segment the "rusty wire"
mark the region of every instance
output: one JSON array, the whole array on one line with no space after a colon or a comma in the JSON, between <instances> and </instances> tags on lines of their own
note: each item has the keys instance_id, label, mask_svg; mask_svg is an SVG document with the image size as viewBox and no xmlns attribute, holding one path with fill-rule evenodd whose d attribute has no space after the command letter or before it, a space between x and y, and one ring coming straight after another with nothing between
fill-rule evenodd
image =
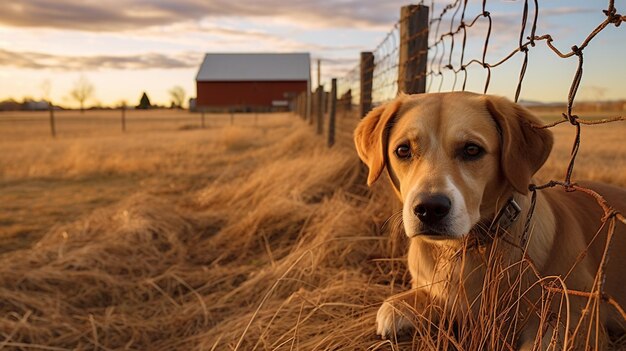
<instances>
[{"instance_id":1,"label":"rusty wire","mask_svg":"<svg viewBox=\"0 0 626 351\"><path fill-rule=\"evenodd\" d=\"M603 216L600 220L602 225L609 223L605 251L598 273L600 283L589 292L567 290L546 286L546 291L573 294L601 299L609 303L626 318L626 314L618 303L604 292L605 266L610 257L612 239L617 222L626 225L624 214L619 212L594 190L582 187L571 180L581 141L581 125L594 125L626 120L623 116L609 117L596 120L586 120L573 113L574 105L583 74L584 60L584 51L597 35L611 25L618 27L626 20L626 16L618 13L614 0L608 0L607 8L602 10L605 16L604 20L597 25L579 45L575 45L567 52L562 52L553 44L554 40L552 34L539 34L538 21L540 9L538 0L533 0L529 7L529 0L524 0L520 27L515 46L505 55L495 62L488 62L487 58L492 34L493 19L487 5L487 0L482 0L481 12L468 18L466 11L468 0L452 0L435 15L435 0L431 0L428 5L430 10L428 28L404 38L400 37L399 27L408 18L400 18L373 52L375 65L371 76L373 89L372 100L375 105L394 98L401 90L396 79L401 69L414 68L420 60L427 61L426 73L417 71L410 84L423 80L427 81L425 92L444 91L445 72L451 72L453 77L450 90L465 90L468 82L468 69L472 67L483 68L485 75L482 92L488 93L493 70L518 56L522 57L518 77L515 83L514 101L518 102L523 87L528 65L529 57L534 47L542 43L555 55L562 59L572 59L577 61L577 67L571 82L565 110L562 114L562 119L553 123L533 126L535 128L550 128L562 123L569 123L575 131L569 162L562 181L553 180L541 185L530 184L532 203L526 222L522 241L526 237L534 211L534 204L538 191L549 188L560 187L569 192L576 191L582 192L593 198L603 211ZM483 23L486 28L480 57L472 58L466 56L467 30L479 23ZM429 38L427 52L416 52L400 63L400 47L425 36ZM347 78L350 84L354 84L354 78ZM418 5L425 5L426 1L422 0Z\"/></svg>"},{"instance_id":2,"label":"rusty wire","mask_svg":"<svg viewBox=\"0 0 626 351\"><path fill-rule=\"evenodd\" d=\"M342 77L338 78L337 83L337 94L339 98L344 97L348 95L351 96L351 104L356 105L360 104L360 65L358 64Z\"/></svg>"},{"instance_id":3,"label":"rusty wire","mask_svg":"<svg viewBox=\"0 0 626 351\"><path fill-rule=\"evenodd\" d=\"M454 72L453 90L455 91L458 73L463 72L463 82L461 90L465 90L467 79L467 68L471 65L479 65L487 70L483 93L488 91L492 69L505 63L517 54L524 55L515 91L514 100L518 102L527 68L530 49L541 41L545 41L547 47L560 58L566 59L575 57L578 64L569 89L566 111L561 121L546 125L533 127L540 128L549 128L567 121L576 129L570 159L563 181L551 181L542 185L529 185L532 193L531 209L527 218L522 240L525 240L533 214L537 191L561 185L567 191L578 191L588 194L598 203L604 214L600 220L603 226L609 221L605 251L597 274L600 282L589 292L582 292L546 287L549 291L572 294L594 298L599 298L609 303L625 318L622 307L613 299L604 292L605 268L610 257L611 247L616 221L626 224L624 216L610 205L603 197L594 190L582 187L572 181L572 176L581 141L581 124L592 125L625 120L622 116L607 118L595 121L583 120L572 112L575 100L583 74L584 50L597 34L613 23L617 28L626 17L617 13L613 0L609 1L607 9L602 11L606 17L583 41L580 45L574 45L569 52L563 53L554 46L552 36L548 34L536 35L539 9L538 1L534 0L534 14L530 23L531 33L528 37L524 37L529 19L529 11L528 0L524 1L524 5L517 47L499 61L491 64L485 61L492 29L492 21L490 13L486 9L486 0L482 4L482 12L468 22L464 21L467 1L456 1L443 9L438 17L431 17L431 27L435 23L435 42L428 46L432 53L428 74L431 78L428 87L429 92L432 88L433 78L441 78L438 91L442 89L444 68ZM487 18L488 27L484 42L481 58L465 62L465 47L467 35L466 29L473 26L480 18ZM459 64L455 69L452 61L456 35L462 35L462 43ZM442 35L438 32L444 15L453 8L454 13L450 22L450 30ZM460 23L454 28L454 18L460 10L461 14ZM447 62L443 62L446 52L446 39L450 42Z\"/></svg>"},{"instance_id":4,"label":"rusty wire","mask_svg":"<svg viewBox=\"0 0 626 351\"><path fill-rule=\"evenodd\" d=\"M527 69L529 53L538 42L544 41L547 47L557 56L564 59L573 58L577 59L577 67L569 89L566 110L562 115L563 120L534 128L549 128L564 122L569 122L575 130L570 159L562 182L553 180L541 185L529 185L532 193L531 209L527 218L522 241L526 237L531 219L534 213L534 201L539 190L560 186L566 191L577 191L585 193L592 197L602 209L604 216L600 219L603 226L610 221L604 255L598 272L600 284L594 287L591 292L574 292L592 298L600 298L612 305L625 317L622 308L604 292L605 266L610 257L610 251L616 221L626 224L624 215L611 206L603 197L594 190L582 187L572 181L572 176L581 141L581 125L593 125L625 120L623 116L593 120L584 120L572 113L574 104L583 74L584 50L597 35L611 24L617 27L626 20L626 16L618 14L613 0L609 1L607 7L603 12L606 17L580 44L571 47L571 51L564 53L558 50L553 44L553 39L550 34L536 35L539 10L538 0L534 0L534 14L530 22L530 36L524 37L529 21L529 1L525 0L517 46L502 59L494 63L488 63L486 59L492 28L491 14L486 9L486 0L482 0L482 12L466 23L465 19L467 0L462 2L457 0L443 8L439 16L430 18L430 27L434 29L434 42L429 45L429 52L432 52L428 74L430 80L427 91L431 91L434 79L441 79L437 91L441 91L443 82L443 70L450 70L455 74L451 90L456 90L457 75L463 71L463 82L461 90L465 90L468 77L467 70L470 65L479 65L487 71L483 92L487 93L491 77L491 70L503 64L519 53L523 58L513 100L518 101ZM472 27L481 18L486 19L488 27L484 42L481 58L465 61L465 47L467 36L467 28ZM455 68L453 64L453 55L455 48L455 38L459 35L463 36L459 63ZM445 15L452 9L454 12L450 21L450 30L439 35L439 29ZM455 28L453 19L460 11L461 19ZM446 41L450 42L447 54L447 62L443 60L446 55ZM552 291L566 292L552 287ZM570 289L567 293L575 294Z\"/></svg>"},{"instance_id":5,"label":"rusty wire","mask_svg":"<svg viewBox=\"0 0 626 351\"><path fill-rule=\"evenodd\" d=\"M388 33L383 41L377 46L373 52L374 58L374 65L371 76L372 82L372 103L377 104L392 99L397 95L398 91L397 79L398 75L399 49L400 38L399 27L398 21Z\"/></svg>"}]
</instances>

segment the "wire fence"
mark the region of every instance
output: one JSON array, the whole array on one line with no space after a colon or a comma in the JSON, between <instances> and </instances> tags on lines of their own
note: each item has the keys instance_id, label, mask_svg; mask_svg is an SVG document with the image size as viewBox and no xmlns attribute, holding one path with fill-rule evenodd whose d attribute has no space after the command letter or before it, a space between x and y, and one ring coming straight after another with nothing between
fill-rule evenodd
<instances>
[{"instance_id":1,"label":"wire fence","mask_svg":"<svg viewBox=\"0 0 626 351\"><path fill-rule=\"evenodd\" d=\"M513 25L506 26L509 36L516 38L494 47L495 20L487 0L470 9L468 1L455 0L443 5L433 1L422 1L417 5L403 7L400 17L382 41L372 52L362 53L360 62L346 76L338 78L337 130L346 145L352 143L351 135L355 125L373 106L395 98L399 92L414 93L456 91L466 91L470 86L483 93L489 93L494 73L506 65L519 64L517 77L508 76L512 99L518 103L527 80L529 63L534 51L546 51L563 62L575 61L576 68L570 82L567 97L560 119L554 123L532 126L536 128L549 128L568 122L575 131L570 158L562 180L553 180L541 185L529 184L532 200L526 223L530 223L533 216L538 191L554 187L560 187L569 192L582 192L592 197L602 209L601 228L608 228L602 259L593 287L588 291L574 291L552 281L542 285L544 290L559 294L586 297L590 300L608 302L626 320L626 314L613 297L608 295L604 289L606 278L606 265L610 257L616 224L626 225L626 218L594 190L580 186L571 178L581 144L582 125L588 126L626 120L621 115L590 119L582 118L575 113L575 103L583 75L585 51L599 34L611 27L618 27L626 20L626 16L619 14L614 0L609 0L605 7L596 9L604 14L604 19L595 26L581 42L572 46L569 51L560 51L555 44L555 36L546 32L538 25L542 11L539 0L524 0L517 30ZM527 225L521 241L529 234ZM524 258L532 265L532 260L528 257Z\"/></svg>"},{"instance_id":2,"label":"wire fence","mask_svg":"<svg viewBox=\"0 0 626 351\"><path fill-rule=\"evenodd\" d=\"M123 134L135 135L141 133L183 131L226 127L231 126L262 126L263 122L270 113L245 113L241 112L223 113L210 113L206 112L191 113L187 110L177 109L152 109L148 110L132 109L109 109L107 110L87 110L83 113L75 110L27 111L8 111L0 113L0 141L21 141L32 138L46 139L51 135L55 138L88 137L102 137Z\"/></svg>"},{"instance_id":3,"label":"wire fence","mask_svg":"<svg viewBox=\"0 0 626 351\"><path fill-rule=\"evenodd\" d=\"M372 102L376 105L394 98L398 92L398 87L399 49L400 36L399 27L399 21L391 30L373 52L374 56L374 68L372 74Z\"/></svg>"}]
</instances>

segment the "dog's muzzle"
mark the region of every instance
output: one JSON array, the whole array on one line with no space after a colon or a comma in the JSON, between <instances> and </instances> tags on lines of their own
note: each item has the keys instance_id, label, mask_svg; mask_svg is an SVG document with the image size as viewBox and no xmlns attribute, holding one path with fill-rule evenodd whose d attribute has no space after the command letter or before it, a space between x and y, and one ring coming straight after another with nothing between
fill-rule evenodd
<instances>
[{"instance_id":1,"label":"dog's muzzle","mask_svg":"<svg viewBox=\"0 0 626 351\"><path fill-rule=\"evenodd\" d=\"M420 222L424 233L426 234L435 235L445 234L445 222L452 207L451 199L441 194L433 194L431 195L422 195L418 196L413 212Z\"/></svg>"}]
</instances>

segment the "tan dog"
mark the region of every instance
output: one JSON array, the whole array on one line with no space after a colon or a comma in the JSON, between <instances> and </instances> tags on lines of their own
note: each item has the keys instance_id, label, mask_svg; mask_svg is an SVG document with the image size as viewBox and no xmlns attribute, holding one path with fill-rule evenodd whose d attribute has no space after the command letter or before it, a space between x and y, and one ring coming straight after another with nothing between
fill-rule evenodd
<instances>
[{"instance_id":1,"label":"tan dog","mask_svg":"<svg viewBox=\"0 0 626 351\"><path fill-rule=\"evenodd\" d=\"M548 130L532 128L542 123L526 109L503 98L469 93L439 93L435 94L403 95L371 111L360 123L355 132L355 142L359 156L369 168L368 185L374 183L385 169L396 192L403 204L402 217L405 233L409 237L408 266L412 279L412 290L392 297L381 306L377 315L377 332L384 338L414 326L418 315L432 302L448 306L455 304L458 315L474 311L483 291L485 275L489 268L483 255L467 247L472 238L492 238L481 243L487 253L494 248L493 227L507 244L500 243L496 250L504 255L504 267L522 260L522 246L542 276L559 276L569 289L588 291L592 289L603 253L607 236L606 227L599 231L603 212L592 197L579 191L567 192L560 187L537 191L537 198L527 237L523 237L525 219L531 205L529 189L531 178L547 159L553 144L552 134ZM618 223L606 272L604 292L626 308L626 227ZM541 299L539 287L525 295L526 309L519 309L515 318L524 313L531 316L516 332L516 347L531 350L534 344L547 346L551 333L538 330L539 320L537 311L527 306ZM609 185L588 182L581 184L598 192L618 211L626 214L626 191ZM558 323L562 329L573 330L588 299L569 295L569 310L561 305L561 318ZM614 308L603 303L599 317L600 328L623 334L625 322ZM529 273L524 278L524 290L538 279ZM603 335L595 341L592 334L592 344L605 342ZM553 303L552 312L558 313L559 303Z\"/></svg>"}]
</instances>

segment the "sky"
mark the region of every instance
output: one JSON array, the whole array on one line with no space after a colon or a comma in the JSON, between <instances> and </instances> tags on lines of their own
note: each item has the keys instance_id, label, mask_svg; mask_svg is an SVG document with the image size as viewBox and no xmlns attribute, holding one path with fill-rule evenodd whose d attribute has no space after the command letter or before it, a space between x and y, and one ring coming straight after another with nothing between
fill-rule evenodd
<instances>
[{"instance_id":1,"label":"sky","mask_svg":"<svg viewBox=\"0 0 626 351\"><path fill-rule=\"evenodd\" d=\"M78 106L69 93L76 81L83 77L95 85L94 98L86 103L114 106L122 102L136 104L144 90L155 103L170 105L169 90L176 86L182 86L189 97L195 96L195 75L206 52L310 52L313 61L322 60L322 83L327 84L331 77L341 78L358 64L359 52L375 50L393 28L406 1L350 0L285 1L281 0L179 0L175 1L155 0L3 0L0 4L0 100L49 97L54 103L70 107ZM626 90L623 86L626 75L626 24L619 27L611 25L594 38L584 52L584 74L578 97L582 100L603 100L626 99ZM572 45L579 45L605 17L601 11L607 7L608 0L540 0L537 35L552 34L556 48L567 53ZM531 48L528 67L521 95L521 99L549 102L565 101L577 64L577 58L561 59L548 49L544 41ZM497 62L517 47L524 0L491 0L486 2L486 10L490 12L493 22L487 62ZM521 54L492 71L489 93L513 97L522 61ZM469 31L464 60L481 57L488 20L481 18ZM469 68L467 90L482 92L486 73L480 66L474 65ZM472 19L481 12L482 1L468 0L465 20ZM460 85L452 86L453 76L444 74L443 81L433 81L432 86L443 90L460 89ZM452 1L426 0L426 4L437 14ZM626 13L626 0L615 0L618 13ZM441 22L441 28L450 28L451 11ZM458 38L453 63L460 59ZM530 18L534 12L533 1L529 1ZM430 32L432 43L436 38L433 26ZM458 14L452 27L458 26Z\"/></svg>"}]
</instances>

